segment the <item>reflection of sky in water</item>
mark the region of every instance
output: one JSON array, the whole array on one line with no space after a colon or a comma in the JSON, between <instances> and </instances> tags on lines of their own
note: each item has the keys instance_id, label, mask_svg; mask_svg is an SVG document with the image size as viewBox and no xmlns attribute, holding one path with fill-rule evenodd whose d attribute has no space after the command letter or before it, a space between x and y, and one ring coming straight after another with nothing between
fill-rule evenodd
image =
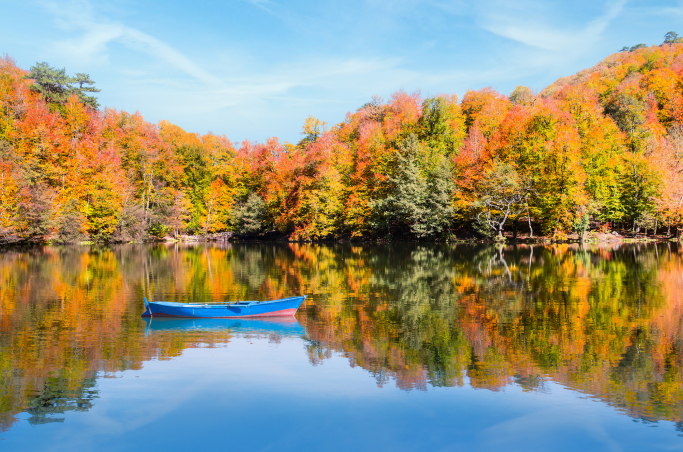
<instances>
[{"instance_id":1,"label":"reflection of sky in water","mask_svg":"<svg viewBox=\"0 0 683 452\"><path fill-rule=\"evenodd\" d=\"M265 335L239 334L227 344L185 350L179 358L144 362L143 369L116 373L114 378L98 378L99 399L88 412L66 412L64 423L30 427L23 413L15 427L1 435L0 447L6 450L72 451L77 450L195 450L198 446L234 450L488 450L495 448L514 450L681 450L683 438L678 437L672 422L640 423L605 404L551 382L546 383L544 392L523 392L517 385L509 385L500 391L476 390L467 385L461 388L431 388L427 391L402 391L390 383L382 388L360 367L350 367L348 359L335 355L320 365L312 366L305 351L305 342L300 338L290 336L274 341Z\"/></svg>"}]
</instances>

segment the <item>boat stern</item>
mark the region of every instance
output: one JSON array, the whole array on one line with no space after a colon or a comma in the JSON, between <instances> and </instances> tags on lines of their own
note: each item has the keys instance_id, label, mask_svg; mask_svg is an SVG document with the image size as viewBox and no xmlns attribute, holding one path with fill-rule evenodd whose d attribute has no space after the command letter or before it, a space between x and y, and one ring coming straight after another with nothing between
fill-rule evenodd
<instances>
[{"instance_id":1,"label":"boat stern","mask_svg":"<svg viewBox=\"0 0 683 452\"><path fill-rule=\"evenodd\" d=\"M151 317L152 313L151 312L150 307L146 299L146 297L143 297L144 302L146 310L142 313L142 317Z\"/></svg>"}]
</instances>

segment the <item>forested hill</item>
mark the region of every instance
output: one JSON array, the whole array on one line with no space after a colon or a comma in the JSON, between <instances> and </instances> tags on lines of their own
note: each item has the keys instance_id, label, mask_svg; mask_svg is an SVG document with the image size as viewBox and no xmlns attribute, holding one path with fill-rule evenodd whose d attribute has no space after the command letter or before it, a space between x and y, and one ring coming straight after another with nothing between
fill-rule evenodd
<instances>
[{"instance_id":1,"label":"forested hill","mask_svg":"<svg viewBox=\"0 0 683 452\"><path fill-rule=\"evenodd\" d=\"M683 44L670 41L659 46L636 46L610 56L592 68L558 81L537 94L522 86L507 96L488 88L467 92L460 101L455 94L425 98L400 91L386 101L376 97L331 128L311 116L303 126L303 138L298 144L280 143L275 137L264 143L244 142L237 146L224 136L191 134L168 122L150 124L137 113L96 109L97 102L77 88L95 83L81 73L54 96L51 85L31 78L8 57L0 61L0 240L4 243L24 242L125 241L177 235L230 231L249 236L278 231L297 241L344 237L441 239L473 234L493 236L513 229L561 239L572 233L584 234L588 227L675 230L683 221Z\"/></svg>"}]
</instances>

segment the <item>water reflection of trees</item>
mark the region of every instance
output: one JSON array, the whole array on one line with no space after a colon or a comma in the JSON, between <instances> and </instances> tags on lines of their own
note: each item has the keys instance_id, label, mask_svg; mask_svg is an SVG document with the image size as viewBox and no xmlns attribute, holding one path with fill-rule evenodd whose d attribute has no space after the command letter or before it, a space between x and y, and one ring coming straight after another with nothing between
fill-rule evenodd
<instances>
[{"instance_id":1,"label":"water reflection of trees","mask_svg":"<svg viewBox=\"0 0 683 452\"><path fill-rule=\"evenodd\" d=\"M29 422L35 425L61 421L65 412L88 410L97 396L96 377L114 372L141 368L142 362L151 359L165 359L178 355L186 348L200 345L228 342L230 332L194 333L161 333L145 337L145 322L140 320L144 259L146 255L134 247L107 248L61 247L5 250L0 254L0 389L0 432L12 426L18 412L27 412Z\"/></svg>"},{"instance_id":2,"label":"water reflection of trees","mask_svg":"<svg viewBox=\"0 0 683 452\"><path fill-rule=\"evenodd\" d=\"M17 412L28 411L36 423L57 419L67 411L89 408L97 396L94 376L140 367L145 360L178 356L186 347L229 341L229 333L162 332L147 337L140 319L142 294L170 301L213 301L272 298L305 293L312 296L298 315L307 330L306 347L312 364L321 364L336 352L346 355L351 365L367 369L381 386L391 381L405 389L467 385L496 390L514 382L527 391L545 391L549 379L605 400L639 418L683 421L683 304L681 300L681 253L675 245L603 247L581 247L572 245L507 247L398 244L375 246L282 244L237 244L214 247L171 245L130 245L107 248L66 247L5 250L0 255L0 419L7 428Z\"/></svg>"},{"instance_id":3,"label":"water reflection of trees","mask_svg":"<svg viewBox=\"0 0 683 452\"><path fill-rule=\"evenodd\" d=\"M61 376L45 378L42 387L35 397L30 399L26 411L30 416L27 421L33 426L50 423L64 422L64 418L60 416L69 411L86 411L93 407L92 400L98 397L98 392L95 388L97 379L93 376L80 381L75 389L69 378Z\"/></svg>"},{"instance_id":4,"label":"water reflection of trees","mask_svg":"<svg viewBox=\"0 0 683 452\"><path fill-rule=\"evenodd\" d=\"M526 390L544 390L544 383L549 379L606 400L643 418L680 420L683 392L681 340L682 332L680 253L672 246L582 247L565 245L552 247L402 247L380 255L363 249L358 256L376 256L363 261L363 272L371 275L349 292L349 299L339 304L318 302L305 319L312 341L310 351L313 362L335 350L346 354L353 364L369 369L382 385L392 378L402 388L425 388L428 383L435 386L462 385L466 375L472 386L495 390L515 381ZM346 272L357 267L347 264Z\"/></svg>"}]
</instances>

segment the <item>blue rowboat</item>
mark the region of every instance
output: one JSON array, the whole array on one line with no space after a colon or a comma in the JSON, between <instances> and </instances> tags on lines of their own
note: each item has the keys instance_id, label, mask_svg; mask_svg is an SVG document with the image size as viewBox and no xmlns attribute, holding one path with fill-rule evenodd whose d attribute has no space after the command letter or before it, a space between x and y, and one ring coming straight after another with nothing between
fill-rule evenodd
<instances>
[{"instance_id":1,"label":"blue rowboat","mask_svg":"<svg viewBox=\"0 0 683 452\"><path fill-rule=\"evenodd\" d=\"M299 296L269 301L243 301L231 303L213 303L209 304L195 303L160 302L149 302L144 298L146 309L142 317L174 317L197 318L238 318L261 317L280 317L293 316L308 296Z\"/></svg>"}]
</instances>

